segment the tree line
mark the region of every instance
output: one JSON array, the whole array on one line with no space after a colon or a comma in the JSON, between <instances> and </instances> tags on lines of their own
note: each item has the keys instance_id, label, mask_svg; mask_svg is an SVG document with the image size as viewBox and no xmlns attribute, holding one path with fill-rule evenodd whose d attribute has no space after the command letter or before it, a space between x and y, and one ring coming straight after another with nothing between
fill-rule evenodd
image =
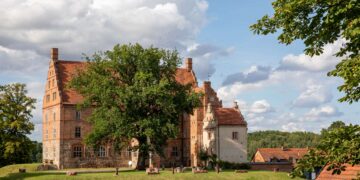
<instances>
[{"instance_id":1,"label":"tree line","mask_svg":"<svg viewBox=\"0 0 360 180\"><path fill-rule=\"evenodd\" d=\"M285 132L270 130L266 130L268 131L259 131L248 133L248 160L250 161L258 148L277 148L281 147L294 148L299 148L314 147L318 144L320 137L320 135L312 132Z\"/></svg>"}]
</instances>

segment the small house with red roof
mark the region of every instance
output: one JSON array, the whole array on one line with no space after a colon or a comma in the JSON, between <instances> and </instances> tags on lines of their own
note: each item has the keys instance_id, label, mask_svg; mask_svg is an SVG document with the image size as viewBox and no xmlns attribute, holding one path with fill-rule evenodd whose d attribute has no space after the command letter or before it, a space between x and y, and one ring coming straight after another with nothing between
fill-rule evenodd
<instances>
[{"instance_id":1,"label":"small house with red roof","mask_svg":"<svg viewBox=\"0 0 360 180\"><path fill-rule=\"evenodd\" d=\"M231 108L225 108L221 107L215 108L209 103L203 123L203 127L202 146L209 154L216 154L218 158L224 161L239 163L242 162L246 162L247 156L247 124L242 115L236 102L234 102L234 106Z\"/></svg>"},{"instance_id":2,"label":"small house with red roof","mask_svg":"<svg viewBox=\"0 0 360 180\"><path fill-rule=\"evenodd\" d=\"M335 180L351 180L360 179L360 165L355 165L353 166L349 164L344 164L345 168L345 171L342 171L341 174L332 174L332 170L328 171L327 168L329 166L325 166L316 179L317 180L330 180L328 179Z\"/></svg>"},{"instance_id":3,"label":"small house with red roof","mask_svg":"<svg viewBox=\"0 0 360 180\"><path fill-rule=\"evenodd\" d=\"M288 148L283 147L279 148L258 148L252 159L252 162L290 162L294 163L299 159L300 159L307 153L309 149L307 148Z\"/></svg>"}]
</instances>

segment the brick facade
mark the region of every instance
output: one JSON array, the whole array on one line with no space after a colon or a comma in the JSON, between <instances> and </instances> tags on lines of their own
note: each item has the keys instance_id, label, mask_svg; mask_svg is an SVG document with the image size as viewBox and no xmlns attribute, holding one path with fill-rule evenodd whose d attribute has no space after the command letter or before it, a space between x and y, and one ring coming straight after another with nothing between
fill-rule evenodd
<instances>
[{"instance_id":1,"label":"brick facade","mask_svg":"<svg viewBox=\"0 0 360 180\"><path fill-rule=\"evenodd\" d=\"M58 59L58 49L54 47L51 51L51 57L43 101L43 164L54 164L59 169L67 168L90 167L111 167L118 166L122 167L127 166L130 160L135 166L137 159L137 152L133 152L125 150L115 153L111 146L106 144L95 150L85 146L83 139L91 130L91 125L85 120L91 113L91 109L87 109L79 111L76 108L76 104L82 101L82 96L73 90L66 88L66 86L78 69L86 68L86 63L79 61L66 61ZM169 166L173 164L177 166L198 166L200 163L198 159L198 151L203 147L202 143L203 129L203 121L209 104L215 109L222 109L222 103L217 96L209 81L205 81L202 87L199 87L194 73L192 69L192 58L187 58L185 64L185 68L178 68L176 75L176 80L182 84L191 84L194 91L203 93L202 106L195 109L193 115L184 114L179 119L181 122L178 138L168 140L167 146L165 148L165 155L164 159L154 154L154 166ZM240 110L233 113L241 115ZM246 148L238 151L246 151ZM131 144L137 143L132 140Z\"/></svg>"}]
</instances>

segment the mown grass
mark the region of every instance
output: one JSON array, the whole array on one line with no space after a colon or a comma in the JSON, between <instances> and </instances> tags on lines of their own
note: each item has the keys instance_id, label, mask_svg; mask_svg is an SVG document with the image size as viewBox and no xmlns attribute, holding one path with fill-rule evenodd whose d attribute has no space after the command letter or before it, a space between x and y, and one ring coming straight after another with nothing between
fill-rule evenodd
<instances>
[{"instance_id":1,"label":"mown grass","mask_svg":"<svg viewBox=\"0 0 360 180\"><path fill-rule=\"evenodd\" d=\"M0 169L0 177L2 177L8 175L10 173L15 173L19 172L19 168L25 168L27 172L32 172L36 171L37 167L41 164L39 163L34 163L32 164L17 164L5 166L1 168Z\"/></svg>"},{"instance_id":2,"label":"mown grass","mask_svg":"<svg viewBox=\"0 0 360 180\"><path fill-rule=\"evenodd\" d=\"M234 173L234 171L225 171L218 174L216 172L212 172L199 174L194 174L189 171L184 173L178 173L174 174L170 171L161 171L159 175L146 175L144 171L137 171L133 170L127 171L125 170L120 172L118 176L114 176L114 172L100 173L80 173L75 176L67 176L64 172L60 171L35 171L34 167L39 164L35 165L21 166L27 168L28 167L31 169L27 169L27 173L18 173L18 166L0 168L0 173L1 171L4 175L5 169L12 171L1 177L0 176L0 180L24 180L22 179L31 180L63 180L74 180L72 179L81 180L89 179L92 180L103 179L110 180L114 179L137 180L144 180L153 179L166 180L170 179L179 180L189 180L193 179L198 180L224 180L237 179L244 180L242 179L251 180L268 180L266 179L275 180L281 180L290 179L286 173L282 172L260 171L250 171L247 173Z\"/></svg>"}]
</instances>

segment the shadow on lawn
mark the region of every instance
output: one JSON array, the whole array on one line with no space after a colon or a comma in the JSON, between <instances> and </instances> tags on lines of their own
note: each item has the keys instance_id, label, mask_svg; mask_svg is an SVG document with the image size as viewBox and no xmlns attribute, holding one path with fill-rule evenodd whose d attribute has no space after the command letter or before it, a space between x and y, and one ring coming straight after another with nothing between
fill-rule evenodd
<instances>
[{"instance_id":1,"label":"shadow on lawn","mask_svg":"<svg viewBox=\"0 0 360 180\"><path fill-rule=\"evenodd\" d=\"M55 172L57 171L52 172L46 171L40 172L36 172L18 173L10 173L6 176L2 177L0 177L0 180L21 180L29 178L37 178L35 177L41 178L41 176L51 176L50 180L51 179L57 179L62 178L66 179L66 177L72 178L71 177L66 175L66 169L65 172ZM99 173L110 173L108 172L92 172L86 171L88 172L78 172L78 174ZM119 174L126 172L136 172L136 170L123 170L119 171ZM115 170L112 172L115 173ZM75 171L73 170L72 170L70 171Z\"/></svg>"},{"instance_id":2,"label":"shadow on lawn","mask_svg":"<svg viewBox=\"0 0 360 180\"><path fill-rule=\"evenodd\" d=\"M6 176L4 177L0 177L0 180L21 180L32 177L36 177L47 176L51 174L49 173L33 172L29 172L31 173L10 173ZM66 175L63 173L53 173L50 175Z\"/></svg>"}]
</instances>

